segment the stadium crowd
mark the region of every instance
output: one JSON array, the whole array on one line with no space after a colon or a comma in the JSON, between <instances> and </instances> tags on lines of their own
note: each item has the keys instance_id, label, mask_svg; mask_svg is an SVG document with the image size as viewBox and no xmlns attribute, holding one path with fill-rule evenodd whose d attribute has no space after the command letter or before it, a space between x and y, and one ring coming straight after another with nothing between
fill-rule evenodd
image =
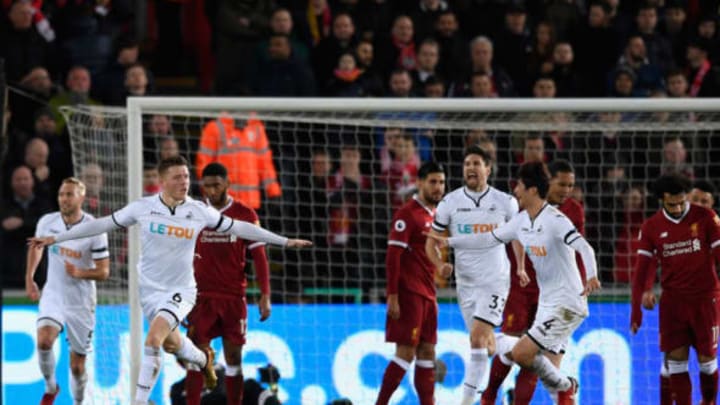
<instances>
[{"instance_id":1,"label":"stadium crowd","mask_svg":"<svg viewBox=\"0 0 720 405\"><path fill-rule=\"evenodd\" d=\"M0 52L10 90L4 151L0 241L3 252L11 252L0 265L5 286L23 287L25 238L33 234L38 217L57 208L54 196L62 179L76 172L88 185L86 204L90 212L105 215L112 211L103 207L103 166L92 162L73 168L67 127L58 107L79 104L124 105L127 96L162 95L173 91L159 86L163 78L187 73L197 78L198 94L230 96L426 97L479 98L508 97L720 97L720 34L718 30L720 3L716 0L593 1L573 0L518 1L502 0L226 0L148 1L147 40L139 41L132 2L125 0L7 0L1 5ZM271 229L310 229L317 247L307 252L284 252L284 271L270 275L279 292L301 291L309 287L358 287L366 291L382 286L385 240L391 214L411 193L419 164L432 158L449 166L449 189L459 186L463 148L477 144L494 156L492 182L498 189L508 191L514 171L524 161L566 159L575 164L578 178L574 197L586 207L588 240L597 248L602 281L628 283L640 224L657 203L648 194L646 182L664 173L679 172L697 181L697 187L715 196L711 175L720 156L720 145L710 136L687 139L673 135L575 132L491 133L483 131L429 133L390 127L371 134L372 142L330 134L289 134L258 122L242 126L228 127L232 134L252 130L265 133L278 167L274 187L265 189L260 215ZM203 152L200 138L213 130L207 127L182 135L166 115L146 117L146 164L180 153L196 163ZM147 193L157 191L157 175L148 164L144 186ZM615 123L629 119L618 112L594 116L597 121ZM657 120L693 120L693 116L661 116ZM566 114L548 117L558 123L573 119ZM320 146L303 150L293 143Z\"/></svg>"}]
</instances>

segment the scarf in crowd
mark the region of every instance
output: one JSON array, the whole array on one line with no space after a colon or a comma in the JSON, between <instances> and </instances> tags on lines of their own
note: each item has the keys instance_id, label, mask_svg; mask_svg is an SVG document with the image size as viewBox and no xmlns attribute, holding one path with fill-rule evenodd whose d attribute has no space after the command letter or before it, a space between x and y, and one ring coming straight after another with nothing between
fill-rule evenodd
<instances>
[{"instance_id":1,"label":"scarf in crowd","mask_svg":"<svg viewBox=\"0 0 720 405\"><path fill-rule=\"evenodd\" d=\"M701 86L705 76L711 68L711 63L707 60L705 60L700 67L694 77L690 88L689 95L692 97L696 97L700 91Z\"/></svg>"},{"instance_id":2,"label":"scarf in crowd","mask_svg":"<svg viewBox=\"0 0 720 405\"><path fill-rule=\"evenodd\" d=\"M403 68L407 70L411 70L415 69L417 64L415 46L414 42L402 43L393 36L392 40L395 47L398 49L399 53L397 61L397 67Z\"/></svg>"},{"instance_id":3,"label":"scarf in crowd","mask_svg":"<svg viewBox=\"0 0 720 405\"><path fill-rule=\"evenodd\" d=\"M353 70L345 70L335 69L334 72L335 77L345 82L354 82L360 75L362 73L360 69L356 68L351 69Z\"/></svg>"},{"instance_id":4,"label":"scarf in crowd","mask_svg":"<svg viewBox=\"0 0 720 405\"><path fill-rule=\"evenodd\" d=\"M322 27L319 26L317 17L311 1L308 1L308 4L306 16L308 23L310 32L313 39L313 44L317 44L322 38L329 36L331 24L332 25L330 9L326 3L322 11L321 19L322 21Z\"/></svg>"}]
</instances>

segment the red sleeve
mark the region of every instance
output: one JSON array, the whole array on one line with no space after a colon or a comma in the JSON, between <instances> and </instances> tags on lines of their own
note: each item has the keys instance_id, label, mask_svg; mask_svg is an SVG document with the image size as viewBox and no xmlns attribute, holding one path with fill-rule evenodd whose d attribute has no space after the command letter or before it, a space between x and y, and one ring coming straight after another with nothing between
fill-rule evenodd
<instances>
[{"instance_id":1,"label":"red sleeve","mask_svg":"<svg viewBox=\"0 0 720 405\"><path fill-rule=\"evenodd\" d=\"M642 254L638 254L638 257L634 276L632 282L631 305L631 323L641 324L642 319L641 302L643 293L649 289L648 287L647 289L648 279L650 280L650 288L652 288L652 284L654 280L655 271L652 267L653 260L652 258Z\"/></svg>"},{"instance_id":2,"label":"red sleeve","mask_svg":"<svg viewBox=\"0 0 720 405\"><path fill-rule=\"evenodd\" d=\"M584 209L583 205L578 203L577 205L576 216L574 223L579 233L584 236L585 234L585 216Z\"/></svg>"},{"instance_id":3,"label":"red sleeve","mask_svg":"<svg viewBox=\"0 0 720 405\"><path fill-rule=\"evenodd\" d=\"M256 279L260 288L261 294L266 295L270 294L269 271L269 264L267 259L266 250L263 244L255 247L250 250L253 259L256 275Z\"/></svg>"},{"instance_id":4,"label":"red sleeve","mask_svg":"<svg viewBox=\"0 0 720 405\"><path fill-rule=\"evenodd\" d=\"M403 252L408 249L410 240L412 222L408 220L404 210L402 209L397 212L392 224L391 232L388 238L388 247L386 255L386 268L387 294L397 294L399 285L401 266L400 260Z\"/></svg>"},{"instance_id":5,"label":"red sleeve","mask_svg":"<svg viewBox=\"0 0 720 405\"><path fill-rule=\"evenodd\" d=\"M709 243L712 249L720 248L720 218L714 211L708 210L709 215L708 232Z\"/></svg>"}]
</instances>

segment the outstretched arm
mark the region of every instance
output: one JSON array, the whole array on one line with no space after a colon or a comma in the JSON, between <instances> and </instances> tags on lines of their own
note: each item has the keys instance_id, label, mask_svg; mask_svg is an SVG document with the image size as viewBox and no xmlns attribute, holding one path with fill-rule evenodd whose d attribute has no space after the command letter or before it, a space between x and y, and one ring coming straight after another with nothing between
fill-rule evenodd
<instances>
[{"instance_id":1,"label":"outstretched arm","mask_svg":"<svg viewBox=\"0 0 720 405\"><path fill-rule=\"evenodd\" d=\"M73 226L70 230L54 236L34 237L28 239L28 244L32 247L41 247L50 245L61 242L89 237L97 235L120 228L121 226L115 222L112 216L107 216Z\"/></svg>"},{"instance_id":2,"label":"outstretched arm","mask_svg":"<svg viewBox=\"0 0 720 405\"><path fill-rule=\"evenodd\" d=\"M218 231L222 233L230 233L243 239L266 243L280 246L301 248L311 246L312 242L307 240L299 239L292 239L276 234L261 227L248 222L236 220L228 217L223 217L223 220L220 224Z\"/></svg>"}]
</instances>

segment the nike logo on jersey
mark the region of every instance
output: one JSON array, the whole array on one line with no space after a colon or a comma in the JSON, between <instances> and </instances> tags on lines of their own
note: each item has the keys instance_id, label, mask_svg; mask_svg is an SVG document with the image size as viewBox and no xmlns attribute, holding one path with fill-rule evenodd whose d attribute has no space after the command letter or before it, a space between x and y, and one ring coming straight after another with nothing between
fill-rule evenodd
<instances>
[{"instance_id":1,"label":"nike logo on jersey","mask_svg":"<svg viewBox=\"0 0 720 405\"><path fill-rule=\"evenodd\" d=\"M191 239L193 238L195 230L191 228L185 228L152 222L150 224L150 232L161 235L165 235L178 238Z\"/></svg>"},{"instance_id":2,"label":"nike logo on jersey","mask_svg":"<svg viewBox=\"0 0 720 405\"><path fill-rule=\"evenodd\" d=\"M496 224L457 224L457 232L461 234L469 234L486 233L491 231L497 228L499 226Z\"/></svg>"},{"instance_id":3,"label":"nike logo on jersey","mask_svg":"<svg viewBox=\"0 0 720 405\"><path fill-rule=\"evenodd\" d=\"M165 215L161 212L153 211L151 209L150 214L151 215L163 216Z\"/></svg>"},{"instance_id":4,"label":"nike logo on jersey","mask_svg":"<svg viewBox=\"0 0 720 405\"><path fill-rule=\"evenodd\" d=\"M82 252L70 249L56 245L52 245L49 249L49 253L75 259L80 259L82 256Z\"/></svg>"}]
</instances>

